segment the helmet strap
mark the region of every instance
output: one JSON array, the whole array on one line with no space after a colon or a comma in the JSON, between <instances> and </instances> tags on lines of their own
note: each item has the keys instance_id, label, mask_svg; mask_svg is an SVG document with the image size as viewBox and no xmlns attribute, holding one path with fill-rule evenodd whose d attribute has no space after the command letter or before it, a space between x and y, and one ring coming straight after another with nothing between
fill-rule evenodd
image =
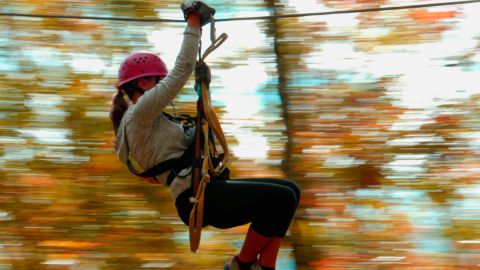
<instances>
[{"instance_id":1,"label":"helmet strap","mask_svg":"<svg viewBox=\"0 0 480 270\"><path fill-rule=\"evenodd\" d=\"M142 95L145 93L145 90L144 90L139 87L135 87L135 89L134 90L138 92Z\"/></svg>"},{"instance_id":2,"label":"helmet strap","mask_svg":"<svg viewBox=\"0 0 480 270\"><path fill-rule=\"evenodd\" d=\"M144 90L137 84L139 83L138 80L140 79L137 79L133 81L132 84L132 90L133 90L141 94L142 96L145 92L145 90Z\"/></svg>"}]
</instances>

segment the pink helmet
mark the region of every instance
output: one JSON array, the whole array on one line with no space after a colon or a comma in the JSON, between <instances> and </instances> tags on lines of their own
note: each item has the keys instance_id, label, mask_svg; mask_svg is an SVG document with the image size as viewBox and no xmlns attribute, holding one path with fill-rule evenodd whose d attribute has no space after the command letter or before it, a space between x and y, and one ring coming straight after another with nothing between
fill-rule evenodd
<instances>
[{"instance_id":1,"label":"pink helmet","mask_svg":"<svg viewBox=\"0 0 480 270\"><path fill-rule=\"evenodd\" d=\"M148 76L156 76L165 77L168 73L167 67L161 58L155 54L151 52L145 51L138 51L140 52L135 52L126 57L126 58L122 63L119 70L118 75L118 81L117 88L119 88L126 83L141 77Z\"/></svg>"}]
</instances>

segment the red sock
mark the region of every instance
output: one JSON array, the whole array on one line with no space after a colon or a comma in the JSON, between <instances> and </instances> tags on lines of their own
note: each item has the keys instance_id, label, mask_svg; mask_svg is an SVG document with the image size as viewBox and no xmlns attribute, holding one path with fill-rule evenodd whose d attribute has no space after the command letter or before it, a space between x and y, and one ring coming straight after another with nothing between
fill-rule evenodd
<instances>
[{"instance_id":1,"label":"red sock","mask_svg":"<svg viewBox=\"0 0 480 270\"><path fill-rule=\"evenodd\" d=\"M283 238L277 237L272 237L267 243L261 251L260 254L260 258L258 262L260 266L262 266L275 269L275 267L278 254Z\"/></svg>"},{"instance_id":2,"label":"red sock","mask_svg":"<svg viewBox=\"0 0 480 270\"><path fill-rule=\"evenodd\" d=\"M262 249L265 245L271 238L262 235L258 233L250 226L244 242L239 254L238 255L238 259L242 262L249 263L247 262L252 262L256 261L258 255Z\"/></svg>"}]
</instances>

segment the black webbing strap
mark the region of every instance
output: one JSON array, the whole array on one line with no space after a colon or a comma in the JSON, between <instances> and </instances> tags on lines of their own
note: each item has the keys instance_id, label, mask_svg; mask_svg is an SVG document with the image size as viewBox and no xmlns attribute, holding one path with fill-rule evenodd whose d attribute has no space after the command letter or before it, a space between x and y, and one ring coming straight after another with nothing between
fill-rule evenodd
<instances>
[{"instance_id":1,"label":"black webbing strap","mask_svg":"<svg viewBox=\"0 0 480 270\"><path fill-rule=\"evenodd\" d=\"M174 178L177 176L185 177L191 173L191 171L183 175L179 175L180 171L186 168L194 166L194 160L195 140L190 144L180 157L166 160L142 172L138 172L131 160L128 157L126 163L128 168L130 172L137 176L142 177L154 177L163 173L171 169L171 172L167 178L167 185L170 185ZM128 144L127 132L125 123L124 128L124 133L127 152L128 152L130 156L130 150ZM164 113L171 121L171 116Z\"/></svg>"},{"instance_id":2,"label":"black webbing strap","mask_svg":"<svg viewBox=\"0 0 480 270\"><path fill-rule=\"evenodd\" d=\"M130 171L134 174L140 177L153 177L161 174L171 169L171 172L167 178L167 185L170 185L174 178L179 175L180 171L186 168L193 166L194 160L193 154L194 148L194 143L192 142L189 146L179 158L175 158L164 161L148 169L141 173L137 171L135 167L132 163L130 159L127 159L127 166ZM191 173L191 172L180 176L184 177Z\"/></svg>"}]
</instances>

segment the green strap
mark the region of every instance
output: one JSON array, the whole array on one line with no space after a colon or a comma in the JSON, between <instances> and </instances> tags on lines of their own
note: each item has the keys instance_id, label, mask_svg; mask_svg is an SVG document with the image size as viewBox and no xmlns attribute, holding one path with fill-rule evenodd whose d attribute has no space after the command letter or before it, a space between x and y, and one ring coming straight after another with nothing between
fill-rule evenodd
<instances>
[{"instance_id":1,"label":"green strap","mask_svg":"<svg viewBox=\"0 0 480 270\"><path fill-rule=\"evenodd\" d=\"M198 84L197 87L197 89L195 89L199 98L203 97L202 96L202 88L201 84Z\"/></svg>"}]
</instances>

